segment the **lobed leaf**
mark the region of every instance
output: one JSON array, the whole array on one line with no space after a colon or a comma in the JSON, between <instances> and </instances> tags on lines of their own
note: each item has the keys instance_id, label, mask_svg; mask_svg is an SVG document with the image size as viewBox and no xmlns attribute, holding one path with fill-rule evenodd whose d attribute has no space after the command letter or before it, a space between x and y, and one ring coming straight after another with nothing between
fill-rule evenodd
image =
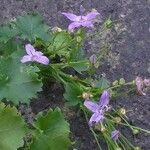
<instances>
[{"instance_id":1,"label":"lobed leaf","mask_svg":"<svg viewBox=\"0 0 150 150\"><path fill-rule=\"evenodd\" d=\"M28 14L30 15L19 16L16 21L15 23L16 27L19 32L20 36L22 39L26 39L30 41L30 42L35 40L37 38L42 39L42 40L47 42L48 40L49 42L49 38L50 34L48 34L49 27L45 24L43 22L42 18L38 15L32 14Z\"/></svg>"},{"instance_id":2,"label":"lobed leaf","mask_svg":"<svg viewBox=\"0 0 150 150\"><path fill-rule=\"evenodd\" d=\"M2 42L6 43L7 42L18 34L18 32L15 28L10 26L11 25L6 25L4 26L0 26L0 42Z\"/></svg>"},{"instance_id":3,"label":"lobed leaf","mask_svg":"<svg viewBox=\"0 0 150 150\"><path fill-rule=\"evenodd\" d=\"M83 91L80 87L81 86L76 85L78 84L72 83L67 83L65 86L65 92L63 96L64 96L64 98L67 102L67 104L73 106L78 104L81 100L82 99L78 96L82 95Z\"/></svg>"},{"instance_id":4,"label":"lobed leaf","mask_svg":"<svg viewBox=\"0 0 150 150\"><path fill-rule=\"evenodd\" d=\"M97 80L94 86L94 87L99 88L102 90L106 89L110 86L110 82L106 79L103 77L101 79Z\"/></svg>"},{"instance_id":5,"label":"lobed leaf","mask_svg":"<svg viewBox=\"0 0 150 150\"><path fill-rule=\"evenodd\" d=\"M41 80L38 79L37 71L38 73L39 69L37 67L33 66L27 66L23 64L20 63L20 59L19 61L15 56L7 58L1 57L0 60L0 100L4 99L5 98L8 100L12 101L13 103L17 104L20 102L29 103L31 98L35 97L37 92L40 91L41 91L42 84Z\"/></svg>"},{"instance_id":6,"label":"lobed leaf","mask_svg":"<svg viewBox=\"0 0 150 150\"><path fill-rule=\"evenodd\" d=\"M69 147L71 143L68 137L69 135L70 130L69 129L69 124L65 121L63 116L59 108L58 108L54 110L49 110L47 114L46 115L42 114L39 114L36 121L34 125L36 129L34 137L29 149L30 150L67 150Z\"/></svg>"},{"instance_id":7,"label":"lobed leaf","mask_svg":"<svg viewBox=\"0 0 150 150\"><path fill-rule=\"evenodd\" d=\"M21 116L18 112L16 108L15 107L5 106L4 103L0 103L0 149L3 150L17 150L18 148L23 146L24 144L23 138L25 137L26 131L27 128L25 123Z\"/></svg>"}]
</instances>

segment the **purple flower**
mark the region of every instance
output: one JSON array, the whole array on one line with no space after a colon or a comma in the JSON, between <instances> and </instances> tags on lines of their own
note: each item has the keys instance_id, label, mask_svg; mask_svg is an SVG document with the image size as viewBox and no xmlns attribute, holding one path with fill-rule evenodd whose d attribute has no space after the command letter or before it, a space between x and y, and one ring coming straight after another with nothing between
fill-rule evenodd
<instances>
[{"instance_id":1,"label":"purple flower","mask_svg":"<svg viewBox=\"0 0 150 150\"><path fill-rule=\"evenodd\" d=\"M105 110L106 111L108 111L109 107L108 108L109 100L109 95L108 91L104 91L101 96L100 99L99 103L95 103L89 100L85 100L84 104L87 108L93 112L93 114L90 119L89 121L89 125L92 126L92 125L103 121L104 117Z\"/></svg>"},{"instance_id":2,"label":"purple flower","mask_svg":"<svg viewBox=\"0 0 150 150\"><path fill-rule=\"evenodd\" d=\"M135 81L137 89L138 96L139 95L146 95L146 93L144 93L144 83L142 78L140 77L136 77Z\"/></svg>"},{"instance_id":3,"label":"purple flower","mask_svg":"<svg viewBox=\"0 0 150 150\"><path fill-rule=\"evenodd\" d=\"M91 55L89 59L90 61L93 65L96 64L97 58L95 54Z\"/></svg>"},{"instance_id":4,"label":"purple flower","mask_svg":"<svg viewBox=\"0 0 150 150\"><path fill-rule=\"evenodd\" d=\"M76 14L68 13L61 13L68 18L68 19L72 21L73 22L69 25L68 30L71 32L73 32L75 28L77 28L81 26L86 27L91 27L95 26L93 24L93 19L98 15L100 14L96 11L93 11L87 14L88 15L83 15L84 10L82 6L80 8L80 16L74 15Z\"/></svg>"},{"instance_id":5,"label":"purple flower","mask_svg":"<svg viewBox=\"0 0 150 150\"><path fill-rule=\"evenodd\" d=\"M117 130L113 130L115 131L112 131L111 136L111 138L115 141L119 138L120 134L121 133Z\"/></svg>"},{"instance_id":6,"label":"purple flower","mask_svg":"<svg viewBox=\"0 0 150 150\"><path fill-rule=\"evenodd\" d=\"M150 79L144 79L144 81L143 82L146 87L150 86Z\"/></svg>"},{"instance_id":7,"label":"purple flower","mask_svg":"<svg viewBox=\"0 0 150 150\"><path fill-rule=\"evenodd\" d=\"M31 61L32 62L36 62L47 65L48 63L49 65L49 59L45 56L44 56L42 52L40 52L36 51L32 45L31 44L27 44L25 47L27 54L28 55L23 56L21 60L22 63L25 63Z\"/></svg>"}]
</instances>

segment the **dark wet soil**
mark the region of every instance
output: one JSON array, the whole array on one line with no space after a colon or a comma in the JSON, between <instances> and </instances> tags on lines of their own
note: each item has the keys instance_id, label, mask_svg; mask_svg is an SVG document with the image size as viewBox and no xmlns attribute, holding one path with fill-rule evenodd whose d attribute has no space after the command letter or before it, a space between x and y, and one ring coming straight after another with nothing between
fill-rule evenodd
<instances>
[{"instance_id":1,"label":"dark wet soil","mask_svg":"<svg viewBox=\"0 0 150 150\"><path fill-rule=\"evenodd\" d=\"M100 32L100 26L101 22L97 22L97 27L88 33L92 42L87 42L88 46L87 52L90 54L100 52L101 45L104 41L111 43L111 51L108 56L108 59L104 65L97 70L98 75L105 73L108 79L113 80L123 77L128 81L134 79L138 75L145 77L150 78L150 14L150 0L80 0L76 1L72 0L6 0L0 0L0 24L4 23L17 16L35 10L39 12L44 18L47 23L52 27L57 26L64 28L67 28L68 21L61 14L62 11L70 11L78 12L79 7L82 3L87 10L94 8L101 13L101 21L109 17L113 20L114 24L113 28L107 32L106 36L101 37ZM82 113L78 112L78 108L69 109L64 106L62 94L63 94L63 89L61 85L57 83L46 83L43 89L44 91L40 93L38 99L33 101L31 104L31 108L28 108L25 112L27 121L32 123L32 119L34 115L40 111L46 110L50 107L54 107L58 106L64 109L67 115L66 116L69 121L71 125L72 137L76 143L74 147L79 150L96 150L98 149L91 133L90 132ZM124 107L129 110L128 115L130 121L135 124L146 129L150 129L150 101L149 99L150 95L150 91L148 91L146 96L139 97L135 95L130 96L121 98L115 100L115 104ZM137 136L129 136L129 130L124 129L123 131L134 143L142 148L142 150L150 150L150 136L145 134L141 133ZM94 33L98 34L95 38ZM105 147L104 150L108 150Z\"/></svg>"}]
</instances>

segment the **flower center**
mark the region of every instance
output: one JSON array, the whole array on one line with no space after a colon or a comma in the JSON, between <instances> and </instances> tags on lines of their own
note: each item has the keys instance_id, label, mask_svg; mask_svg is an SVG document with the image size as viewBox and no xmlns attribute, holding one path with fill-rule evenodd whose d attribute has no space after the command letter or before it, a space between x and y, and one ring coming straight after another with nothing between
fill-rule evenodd
<instances>
[{"instance_id":1,"label":"flower center","mask_svg":"<svg viewBox=\"0 0 150 150\"><path fill-rule=\"evenodd\" d=\"M34 61L38 59L38 56L37 55L33 55L31 59L33 60L31 61Z\"/></svg>"}]
</instances>

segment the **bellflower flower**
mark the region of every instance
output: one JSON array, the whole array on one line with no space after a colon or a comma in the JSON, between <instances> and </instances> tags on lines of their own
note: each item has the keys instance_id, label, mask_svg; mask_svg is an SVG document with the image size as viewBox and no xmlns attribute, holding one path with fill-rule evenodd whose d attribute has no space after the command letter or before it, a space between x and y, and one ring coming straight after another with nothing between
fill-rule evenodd
<instances>
[{"instance_id":1,"label":"bellflower flower","mask_svg":"<svg viewBox=\"0 0 150 150\"><path fill-rule=\"evenodd\" d=\"M103 121L104 117L105 110L106 111L108 111L109 107L108 108L109 100L109 95L108 91L104 91L101 96L100 99L99 103L96 103L89 100L85 100L84 105L85 106L94 113L93 114L91 117L89 121L89 125L91 126L95 124Z\"/></svg>"},{"instance_id":2,"label":"bellflower flower","mask_svg":"<svg viewBox=\"0 0 150 150\"><path fill-rule=\"evenodd\" d=\"M98 57L94 54L92 55L91 55L89 59L90 61L93 65L96 64L97 58Z\"/></svg>"},{"instance_id":3,"label":"bellflower flower","mask_svg":"<svg viewBox=\"0 0 150 150\"><path fill-rule=\"evenodd\" d=\"M144 81L143 82L146 87L150 86L150 79L144 79Z\"/></svg>"},{"instance_id":4,"label":"bellflower flower","mask_svg":"<svg viewBox=\"0 0 150 150\"><path fill-rule=\"evenodd\" d=\"M69 25L68 30L71 32L73 32L75 28L78 28L82 26L83 27L88 27L86 28L94 27L93 23L93 19L98 15L100 14L96 11L93 11L89 13L86 14L88 15L83 15L84 10L82 6L80 8L80 16L78 16L72 13L64 13L66 12L62 13L62 14L68 18L68 19L72 21L73 22Z\"/></svg>"},{"instance_id":5,"label":"bellflower flower","mask_svg":"<svg viewBox=\"0 0 150 150\"><path fill-rule=\"evenodd\" d=\"M147 95L142 91L144 90L144 86L143 79L140 77L136 77L135 81L137 89L137 93L140 95Z\"/></svg>"},{"instance_id":6,"label":"bellflower flower","mask_svg":"<svg viewBox=\"0 0 150 150\"><path fill-rule=\"evenodd\" d=\"M111 138L115 141L119 138L120 134L121 133L117 130L113 130L115 131L112 131L111 136Z\"/></svg>"},{"instance_id":7,"label":"bellflower flower","mask_svg":"<svg viewBox=\"0 0 150 150\"><path fill-rule=\"evenodd\" d=\"M23 56L21 60L22 63L31 62L29 61L33 62L37 62L45 65L49 64L49 59L45 56L44 56L42 52L40 52L36 51L32 45L31 44L27 44L25 47L27 54L28 55Z\"/></svg>"}]
</instances>

